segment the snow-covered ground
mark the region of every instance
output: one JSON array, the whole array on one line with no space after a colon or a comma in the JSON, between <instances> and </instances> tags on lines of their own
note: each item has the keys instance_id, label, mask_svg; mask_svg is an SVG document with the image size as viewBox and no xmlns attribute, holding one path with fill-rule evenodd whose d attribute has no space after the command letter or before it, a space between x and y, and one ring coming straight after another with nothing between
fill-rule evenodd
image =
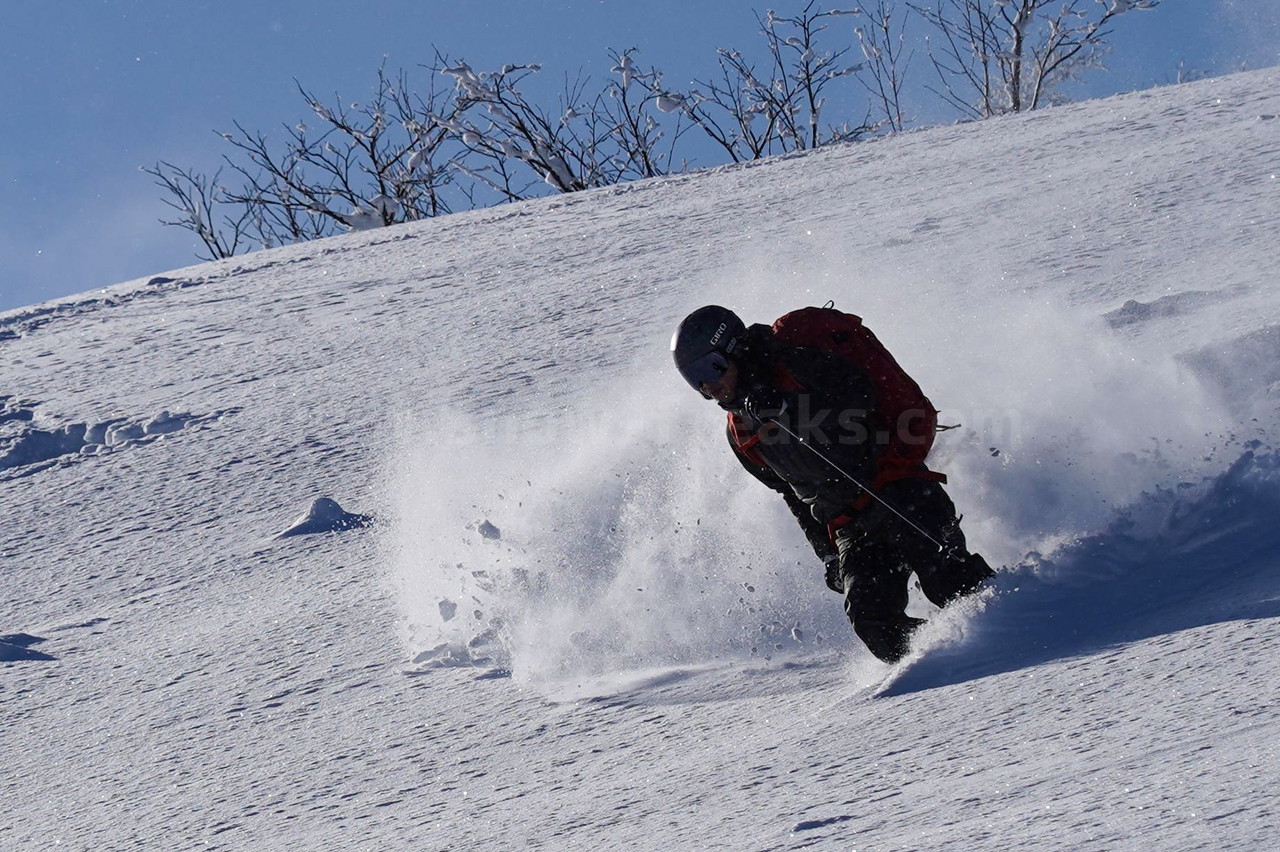
<instances>
[{"instance_id":1,"label":"snow-covered ground","mask_svg":"<svg viewBox=\"0 0 1280 852\"><path fill-rule=\"evenodd\" d=\"M1274 449L1280 393L1280 72L1270 70L761 163L488 210L245 256L0 315L0 744L0 849L792 849L1268 849L1279 832L1280 454ZM934 618L913 660L890 673L858 645L780 500L744 475L723 444L721 415L673 375L666 342L680 316L715 301L756 322L828 299L863 316L955 424L934 449L974 547L1005 568L983 599ZM304 534L337 516L337 533Z\"/></svg>"}]
</instances>

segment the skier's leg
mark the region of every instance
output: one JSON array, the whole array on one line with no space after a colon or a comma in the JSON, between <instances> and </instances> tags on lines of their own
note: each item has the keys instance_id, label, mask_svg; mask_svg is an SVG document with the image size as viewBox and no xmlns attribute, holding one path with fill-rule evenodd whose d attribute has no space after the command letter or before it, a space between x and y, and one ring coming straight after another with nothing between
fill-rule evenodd
<instances>
[{"instance_id":1,"label":"skier's leg","mask_svg":"<svg viewBox=\"0 0 1280 852\"><path fill-rule=\"evenodd\" d=\"M901 525L895 529L895 535L910 566L920 580L921 589L931 602L942 607L976 590L994 574L982 556L968 552L954 504L939 483L921 480L905 480L886 487L886 498L901 506L901 511L942 546L942 550L918 532Z\"/></svg>"},{"instance_id":2,"label":"skier's leg","mask_svg":"<svg viewBox=\"0 0 1280 852\"><path fill-rule=\"evenodd\" d=\"M910 635L923 622L904 614L908 602L907 579L909 571L891 543L855 522L841 529L836 536L841 572L845 585L844 608L856 634L877 658L890 663L900 660L908 652Z\"/></svg>"}]
</instances>

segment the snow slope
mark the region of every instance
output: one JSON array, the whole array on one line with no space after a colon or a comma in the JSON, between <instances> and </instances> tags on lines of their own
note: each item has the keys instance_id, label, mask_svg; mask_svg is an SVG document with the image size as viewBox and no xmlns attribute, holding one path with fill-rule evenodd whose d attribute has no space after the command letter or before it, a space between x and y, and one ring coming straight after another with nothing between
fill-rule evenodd
<instances>
[{"instance_id":1,"label":"snow slope","mask_svg":"<svg viewBox=\"0 0 1280 852\"><path fill-rule=\"evenodd\" d=\"M1 848L442 849L1263 848L1276 836L1280 457L1274 449L1280 381L1280 296L1273 283L1280 210L1280 72L1270 70L760 163L449 217L203 265L0 316L0 664ZM862 315L955 423L935 449L974 546L1005 569L984 599L935 617L913 661L891 673L859 647L779 500L747 479L723 445L720 416L673 375L665 348L672 326L692 307L718 300L755 322L826 299ZM375 525L326 534L281 536L320 497Z\"/></svg>"}]
</instances>

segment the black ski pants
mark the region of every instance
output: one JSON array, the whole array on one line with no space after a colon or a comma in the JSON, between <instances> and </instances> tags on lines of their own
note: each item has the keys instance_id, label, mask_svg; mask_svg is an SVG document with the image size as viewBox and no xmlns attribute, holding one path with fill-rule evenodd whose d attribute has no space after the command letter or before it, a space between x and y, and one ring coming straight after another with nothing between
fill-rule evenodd
<instances>
[{"instance_id":1,"label":"black ski pants","mask_svg":"<svg viewBox=\"0 0 1280 852\"><path fill-rule=\"evenodd\" d=\"M935 540L927 538L879 502L872 503L836 532L835 541L839 554L839 568L845 591L844 607L855 632L876 658L893 663L907 654L911 634L923 621L906 615L909 574L915 572L925 597L940 608L973 591L994 573L981 556L968 552L953 503L939 483L920 479L905 479L885 485L877 495Z\"/></svg>"}]
</instances>

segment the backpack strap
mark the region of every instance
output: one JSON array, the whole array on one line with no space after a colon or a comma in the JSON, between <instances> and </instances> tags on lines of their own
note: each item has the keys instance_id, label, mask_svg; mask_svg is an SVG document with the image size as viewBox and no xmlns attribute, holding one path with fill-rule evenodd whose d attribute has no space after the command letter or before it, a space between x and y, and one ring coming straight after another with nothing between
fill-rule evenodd
<instances>
[{"instance_id":1,"label":"backpack strap","mask_svg":"<svg viewBox=\"0 0 1280 852\"><path fill-rule=\"evenodd\" d=\"M770 423L765 424L761 429L754 431L750 429L744 419L731 412L728 415L728 431L735 449L754 464L761 467L768 467L758 448L763 438L777 431L775 425Z\"/></svg>"}]
</instances>

